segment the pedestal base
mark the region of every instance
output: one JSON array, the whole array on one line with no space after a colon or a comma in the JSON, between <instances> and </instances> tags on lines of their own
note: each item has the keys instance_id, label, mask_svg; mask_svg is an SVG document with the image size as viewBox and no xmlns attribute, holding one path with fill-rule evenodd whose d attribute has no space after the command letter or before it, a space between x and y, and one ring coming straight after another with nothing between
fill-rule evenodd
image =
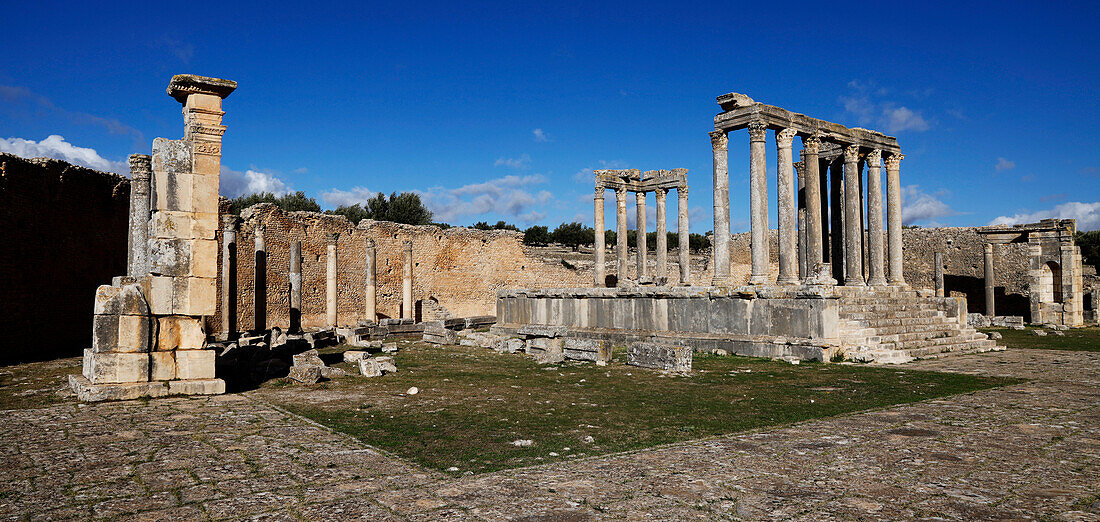
<instances>
[{"instance_id":1,"label":"pedestal base","mask_svg":"<svg viewBox=\"0 0 1100 522\"><path fill-rule=\"evenodd\" d=\"M69 375L69 382L71 387L78 399L84 402L96 402L112 400L129 400L141 398L149 398L164 397L170 395L213 395L225 393L225 382L221 379L209 379L162 381L122 383L102 384L93 384L84 375Z\"/></svg>"}]
</instances>

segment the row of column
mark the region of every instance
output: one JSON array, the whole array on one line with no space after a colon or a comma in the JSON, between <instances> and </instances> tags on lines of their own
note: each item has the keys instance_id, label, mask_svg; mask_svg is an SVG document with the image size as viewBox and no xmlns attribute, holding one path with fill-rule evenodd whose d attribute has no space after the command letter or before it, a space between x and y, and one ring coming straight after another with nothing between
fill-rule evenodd
<instances>
[{"instance_id":1,"label":"row of column","mask_svg":"<svg viewBox=\"0 0 1100 522\"><path fill-rule=\"evenodd\" d=\"M843 171L833 169L833 198L843 198L833 208L833 248L843 248L844 286L905 286L902 264L900 184L900 162L904 155L893 153L886 157L889 270L887 274L884 234L881 177L882 151L849 144L843 150ZM803 243L800 247L792 146L797 130L788 128L775 130L778 161L777 171L779 270L777 283L781 285L800 284L799 261L803 256L807 274L824 261L825 239L830 236L823 223L830 215L822 203L828 198L821 191L826 177L820 167L821 138L817 136L801 135L803 146L799 185L803 187L805 205ZM750 143L750 173L751 273L749 285L769 284L769 231L766 146L767 125L762 121L748 124ZM728 153L728 133L717 129L710 133L713 151L714 201L714 286L732 285L729 254L730 232ZM861 162L868 166L867 198L868 268L865 281L863 266L862 172ZM845 179L842 194L837 190Z\"/></svg>"},{"instance_id":2,"label":"row of column","mask_svg":"<svg viewBox=\"0 0 1100 522\"><path fill-rule=\"evenodd\" d=\"M606 286L604 197L606 189L602 186L597 186L594 193L595 229L595 259L594 282L596 287ZM678 259L681 284L689 284L690 269L689 256L688 191L686 187L678 187ZM656 270L658 278L667 277L667 194L670 189L656 189L655 193L656 205ZM620 282L626 281L628 252L627 241L627 189L619 188L615 190L616 202L617 273ZM646 192L636 192L636 236L637 240L636 269L637 281L648 280L648 260L646 220Z\"/></svg>"},{"instance_id":3,"label":"row of column","mask_svg":"<svg viewBox=\"0 0 1100 522\"><path fill-rule=\"evenodd\" d=\"M237 232L238 218L227 215L223 221L221 320L223 337L237 333L236 317ZM267 330L267 249L264 237L265 227L261 224L254 227L254 329L258 331ZM302 278L302 264L301 241L291 242L289 274L289 332L301 332ZM329 327L337 327L337 277L338 257L337 246L338 234L333 234L328 237L326 248L326 323ZM376 248L373 239L365 238L363 243L366 275L364 293L364 314L372 323L377 318ZM404 263L402 291L401 318L413 318L413 298L412 241L405 240L403 244L403 259Z\"/></svg>"}]
</instances>

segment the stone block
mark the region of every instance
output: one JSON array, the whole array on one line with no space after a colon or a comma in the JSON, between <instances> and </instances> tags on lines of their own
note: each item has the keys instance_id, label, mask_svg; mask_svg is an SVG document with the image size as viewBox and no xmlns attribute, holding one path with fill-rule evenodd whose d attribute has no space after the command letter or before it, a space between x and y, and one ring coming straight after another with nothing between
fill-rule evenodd
<instances>
[{"instance_id":1,"label":"stone block","mask_svg":"<svg viewBox=\"0 0 1100 522\"><path fill-rule=\"evenodd\" d=\"M214 239L197 239L192 241L192 262L191 273L194 277L209 278L213 278L217 277L217 270L219 253L218 244Z\"/></svg>"},{"instance_id":2,"label":"stone block","mask_svg":"<svg viewBox=\"0 0 1100 522\"><path fill-rule=\"evenodd\" d=\"M218 214L215 212L197 212L193 214L191 223L192 229L192 236L196 239L207 239L211 240L216 239L216 233L219 227L218 220Z\"/></svg>"},{"instance_id":3,"label":"stone block","mask_svg":"<svg viewBox=\"0 0 1100 522\"><path fill-rule=\"evenodd\" d=\"M157 317L157 343L154 349L161 351L181 349L190 350L200 350L204 348L206 337L201 319L188 316L170 315Z\"/></svg>"},{"instance_id":4,"label":"stone block","mask_svg":"<svg viewBox=\"0 0 1100 522\"><path fill-rule=\"evenodd\" d=\"M191 380L174 380L167 383L168 389L168 393L172 395L217 395L225 393L225 382L221 379L195 379Z\"/></svg>"},{"instance_id":5,"label":"stone block","mask_svg":"<svg viewBox=\"0 0 1100 522\"><path fill-rule=\"evenodd\" d=\"M494 351L505 353L516 353L524 350L525 346L525 342L523 340L514 338L508 339L500 339L494 347Z\"/></svg>"},{"instance_id":6,"label":"stone block","mask_svg":"<svg viewBox=\"0 0 1100 522\"><path fill-rule=\"evenodd\" d=\"M602 340L571 338L565 338L562 342L562 353L566 359L599 362L609 362L612 358L612 348L610 342Z\"/></svg>"},{"instance_id":7,"label":"stone block","mask_svg":"<svg viewBox=\"0 0 1100 522\"><path fill-rule=\"evenodd\" d=\"M332 379L338 377L342 377L346 375L346 371L340 368L330 367L325 367L320 368L321 376L326 379Z\"/></svg>"},{"instance_id":8,"label":"stone block","mask_svg":"<svg viewBox=\"0 0 1100 522\"><path fill-rule=\"evenodd\" d=\"M202 174L196 174L192 176L192 187L191 191L192 203L192 209L197 212L202 212L206 213L217 212L218 208L218 197L219 179L215 171L214 175Z\"/></svg>"},{"instance_id":9,"label":"stone block","mask_svg":"<svg viewBox=\"0 0 1100 522\"><path fill-rule=\"evenodd\" d=\"M153 398L166 396L169 392L167 384L163 382L140 382L128 383L94 384L83 375L69 375L70 386L80 401L89 402L95 402L111 400L130 400L145 397Z\"/></svg>"},{"instance_id":10,"label":"stone block","mask_svg":"<svg viewBox=\"0 0 1100 522\"><path fill-rule=\"evenodd\" d=\"M452 345L457 344L458 340L456 331L443 329L437 333L430 333L425 330L423 337L423 341L434 344L447 345Z\"/></svg>"},{"instance_id":11,"label":"stone block","mask_svg":"<svg viewBox=\"0 0 1100 522\"><path fill-rule=\"evenodd\" d=\"M140 285L133 283L117 286L105 285L98 287L95 298L94 314L133 315L149 315L149 308Z\"/></svg>"},{"instance_id":12,"label":"stone block","mask_svg":"<svg viewBox=\"0 0 1100 522\"><path fill-rule=\"evenodd\" d=\"M157 275L180 277L191 275L192 259L192 241L188 239L164 239L154 238L149 240L149 253L150 273Z\"/></svg>"},{"instance_id":13,"label":"stone block","mask_svg":"<svg viewBox=\"0 0 1100 522\"><path fill-rule=\"evenodd\" d=\"M359 368L361 376L370 377L378 377L382 375L382 369L374 359L370 358L364 358L359 360Z\"/></svg>"},{"instance_id":14,"label":"stone block","mask_svg":"<svg viewBox=\"0 0 1100 522\"><path fill-rule=\"evenodd\" d=\"M692 358L692 348L683 346L646 342L636 342L629 345L627 364L641 367L683 372L691 372Z\"/></svg>"},{"instance_id":15,"label":"stone block","mask_svg":"<svg viewBox=\"0 0 1100 522\"><path fill-rule=\"evenodd\" d=\"M92 351L96 353L109 352L118 352L119 315L105 315L101 314L93 316L93 328Z\"/></svg>"},{"instance_id":16,"label":"stone block","mask_svg":"<svg viewBox=\"0 0 1100 522\"><path fill-rule=\"evenodd\" d=\"M398 371L395 365L393 357L385 356L374 357L374 360L381 370L386 373L395 373Z\"/></svg>"},{"instance_id":17,"label":"stone block","mask_svg":"<svg viewBox=\"0 0 1100 522\"><path fill-rule=\"evenodd\" d=\"M150 238L161 239L190 239L193 233L192 228L193 225L191 212L183 211L171 211L165 210L154 213L150 221Z\"/></svg>"},{"instance_id":18,"label":"stone block","mask_svg":"<svg viewBox=\"0 0 1100 522\"><path fill-rule=\"evenodd\" d=\"M186 380L197 379L211 379L215 378L215 352L211 350L178 350L175 352L176 358L177 378Z\"/></svg>"},{"instance_id":19,"label":"stone block","mask_svg":"<svg viewBox=\"0 0 1100 522\"><path fill-rule=\"evenodd\" d=\"M175 351L154 351L149 353L150 359L150 380L157 381L167 381L176 379L177 375L177 371Z\"/></svg>"},{"instance_id":20,"label":"stone block","mask_svg":"<svg viewBox=\"0 0 1100 522\"><path fill-rule=\"evenodd\" d=\"M311 366L324 367L325 365L316 349L312 349L292 356L292 362L293 366Z\"/></svg>"},{"instance_id":21,"label":"stone block","mask_svg":"<svg viewBox=\"0 0 1100 522\"><path fill-rule=\"evenodd\" d=\"M321 378L321 367L315 366L292 366L288 375L290 379L306 384L316 384Z\"/></svg>"},{"instance_id":22,"label":"stone block","mask_svg":"<svg viewBox=\"0 0 1100 522\"><path fill-rule=\"evenodd\" d=\"M212 277L208 278L202 277L193 277L187 278L188 288L188 295L186 307L186 315L197 316L211 316L215 314L216 310L217 298L216 279Z\"/></svg>"},{"instance_id":23,"label":"stone block","mask_svg":"<svg viewBox=\"0 0 1100 522\"><path fill-rule=\"evenodd\" d=\"M151 317L143 315L122 315L116 316L118 320L118 331L116 349L115 351L122 352L146 352L150 350Z\"/></svg>"},{"instance_id":24,"label":"stone block","mask_svg":"<svg viewBox=\"0 0 1100 522\"><path fill-rule=\"evenodd\" d=\"M213 175L217 175L220 168L220 156L216 155L196 153L193 159L193 173L198 177L209 177Z\"/></svg>"},{"instance_id":25,"label":"stone block","mask_svg":"<svg viewBox=\"0 0 1100 522\"><path fill-rule=\"evenodd\" d=\"M149 356L145 353L98 353L86 349L84 353L83 368L83 375L93 384L127 383L132 382L149 382Z\"/></svg>"},{"instance_id":26,"label":"stone block","mask_svg":"<svg viewBox=\"0 0 1100 522\"><path fill-rule=\"evenodd\" d=\"M551 338L564 336L568 330L565 326L556 326L537 324L526 325L518 329L516 333L521 336Z\"/></svg>"}]
</instances>

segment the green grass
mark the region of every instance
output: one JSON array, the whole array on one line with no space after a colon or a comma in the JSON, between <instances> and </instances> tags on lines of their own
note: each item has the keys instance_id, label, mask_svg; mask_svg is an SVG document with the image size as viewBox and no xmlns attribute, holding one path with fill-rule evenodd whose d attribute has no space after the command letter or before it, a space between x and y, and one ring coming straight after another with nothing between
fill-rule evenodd
<instances>
[{"instance_id":1,"label":"green grass","mask_svg":"<svg viewBox=\"0 0 1100 522\"><path fill-rule=\"evenodd\" d=\"M672 376L615 362L603 368L587 362L541 367L525 356L464 347L435 347L407 342L395 358L400 372L371 380L354 374L313 387L299 386L277 388L269 383L256 392L284 408L433 469L483 472L654 446L973 391L1018 382L1012 379L906 370L902 368L828 364L791 364L761 359L696 355L691 376ZM535 441L532 447L518 447L510 443L523 438ZM418 395L404 395L411 385L421 388ZM616 361L625 360L625 353L616 353ZM590 435L595 442L583 442Z\"/></svg>"},{"instance_id":2,"label":"green grass","mask_svg":"<svg viewBox=\"0 0 1100 522\"><path fill-rule=\"evenodd\" d=\"M998 343L1010 349L1037 349L1083 351L1100 351L1100 327L1074 328L1064 331L1065 336L1059 336L1050 331L1047 336L1036 336L1030 332L1038 328L1029 327L1025 330L1017 330L1002 328L996 328L980 329L984 333L999 332L1004 337Z\"/></svg>"}]
</instances>

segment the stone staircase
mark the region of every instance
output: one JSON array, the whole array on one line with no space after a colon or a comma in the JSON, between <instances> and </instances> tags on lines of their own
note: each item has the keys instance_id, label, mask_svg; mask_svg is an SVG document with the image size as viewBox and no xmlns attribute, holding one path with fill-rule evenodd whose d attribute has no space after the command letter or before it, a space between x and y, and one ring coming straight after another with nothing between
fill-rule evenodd
<instances>
[{"instance_id":1,"label":"stone staircase","mask_svg":"<svg viewBox=\"0 0 1100 522\"><path fill-rule=\"evenodd\" d=\"M839 300L839 333L845 358L859 362L902 363L915 359L937 357L947 354L984 352L998 349L996 342L965 324L965 304L961 305L961 321L959 316L960 304L953 298L936 298L916 291L891 288L853 289L850 295L842 295Z\"/></svg>"}]
</instances>

